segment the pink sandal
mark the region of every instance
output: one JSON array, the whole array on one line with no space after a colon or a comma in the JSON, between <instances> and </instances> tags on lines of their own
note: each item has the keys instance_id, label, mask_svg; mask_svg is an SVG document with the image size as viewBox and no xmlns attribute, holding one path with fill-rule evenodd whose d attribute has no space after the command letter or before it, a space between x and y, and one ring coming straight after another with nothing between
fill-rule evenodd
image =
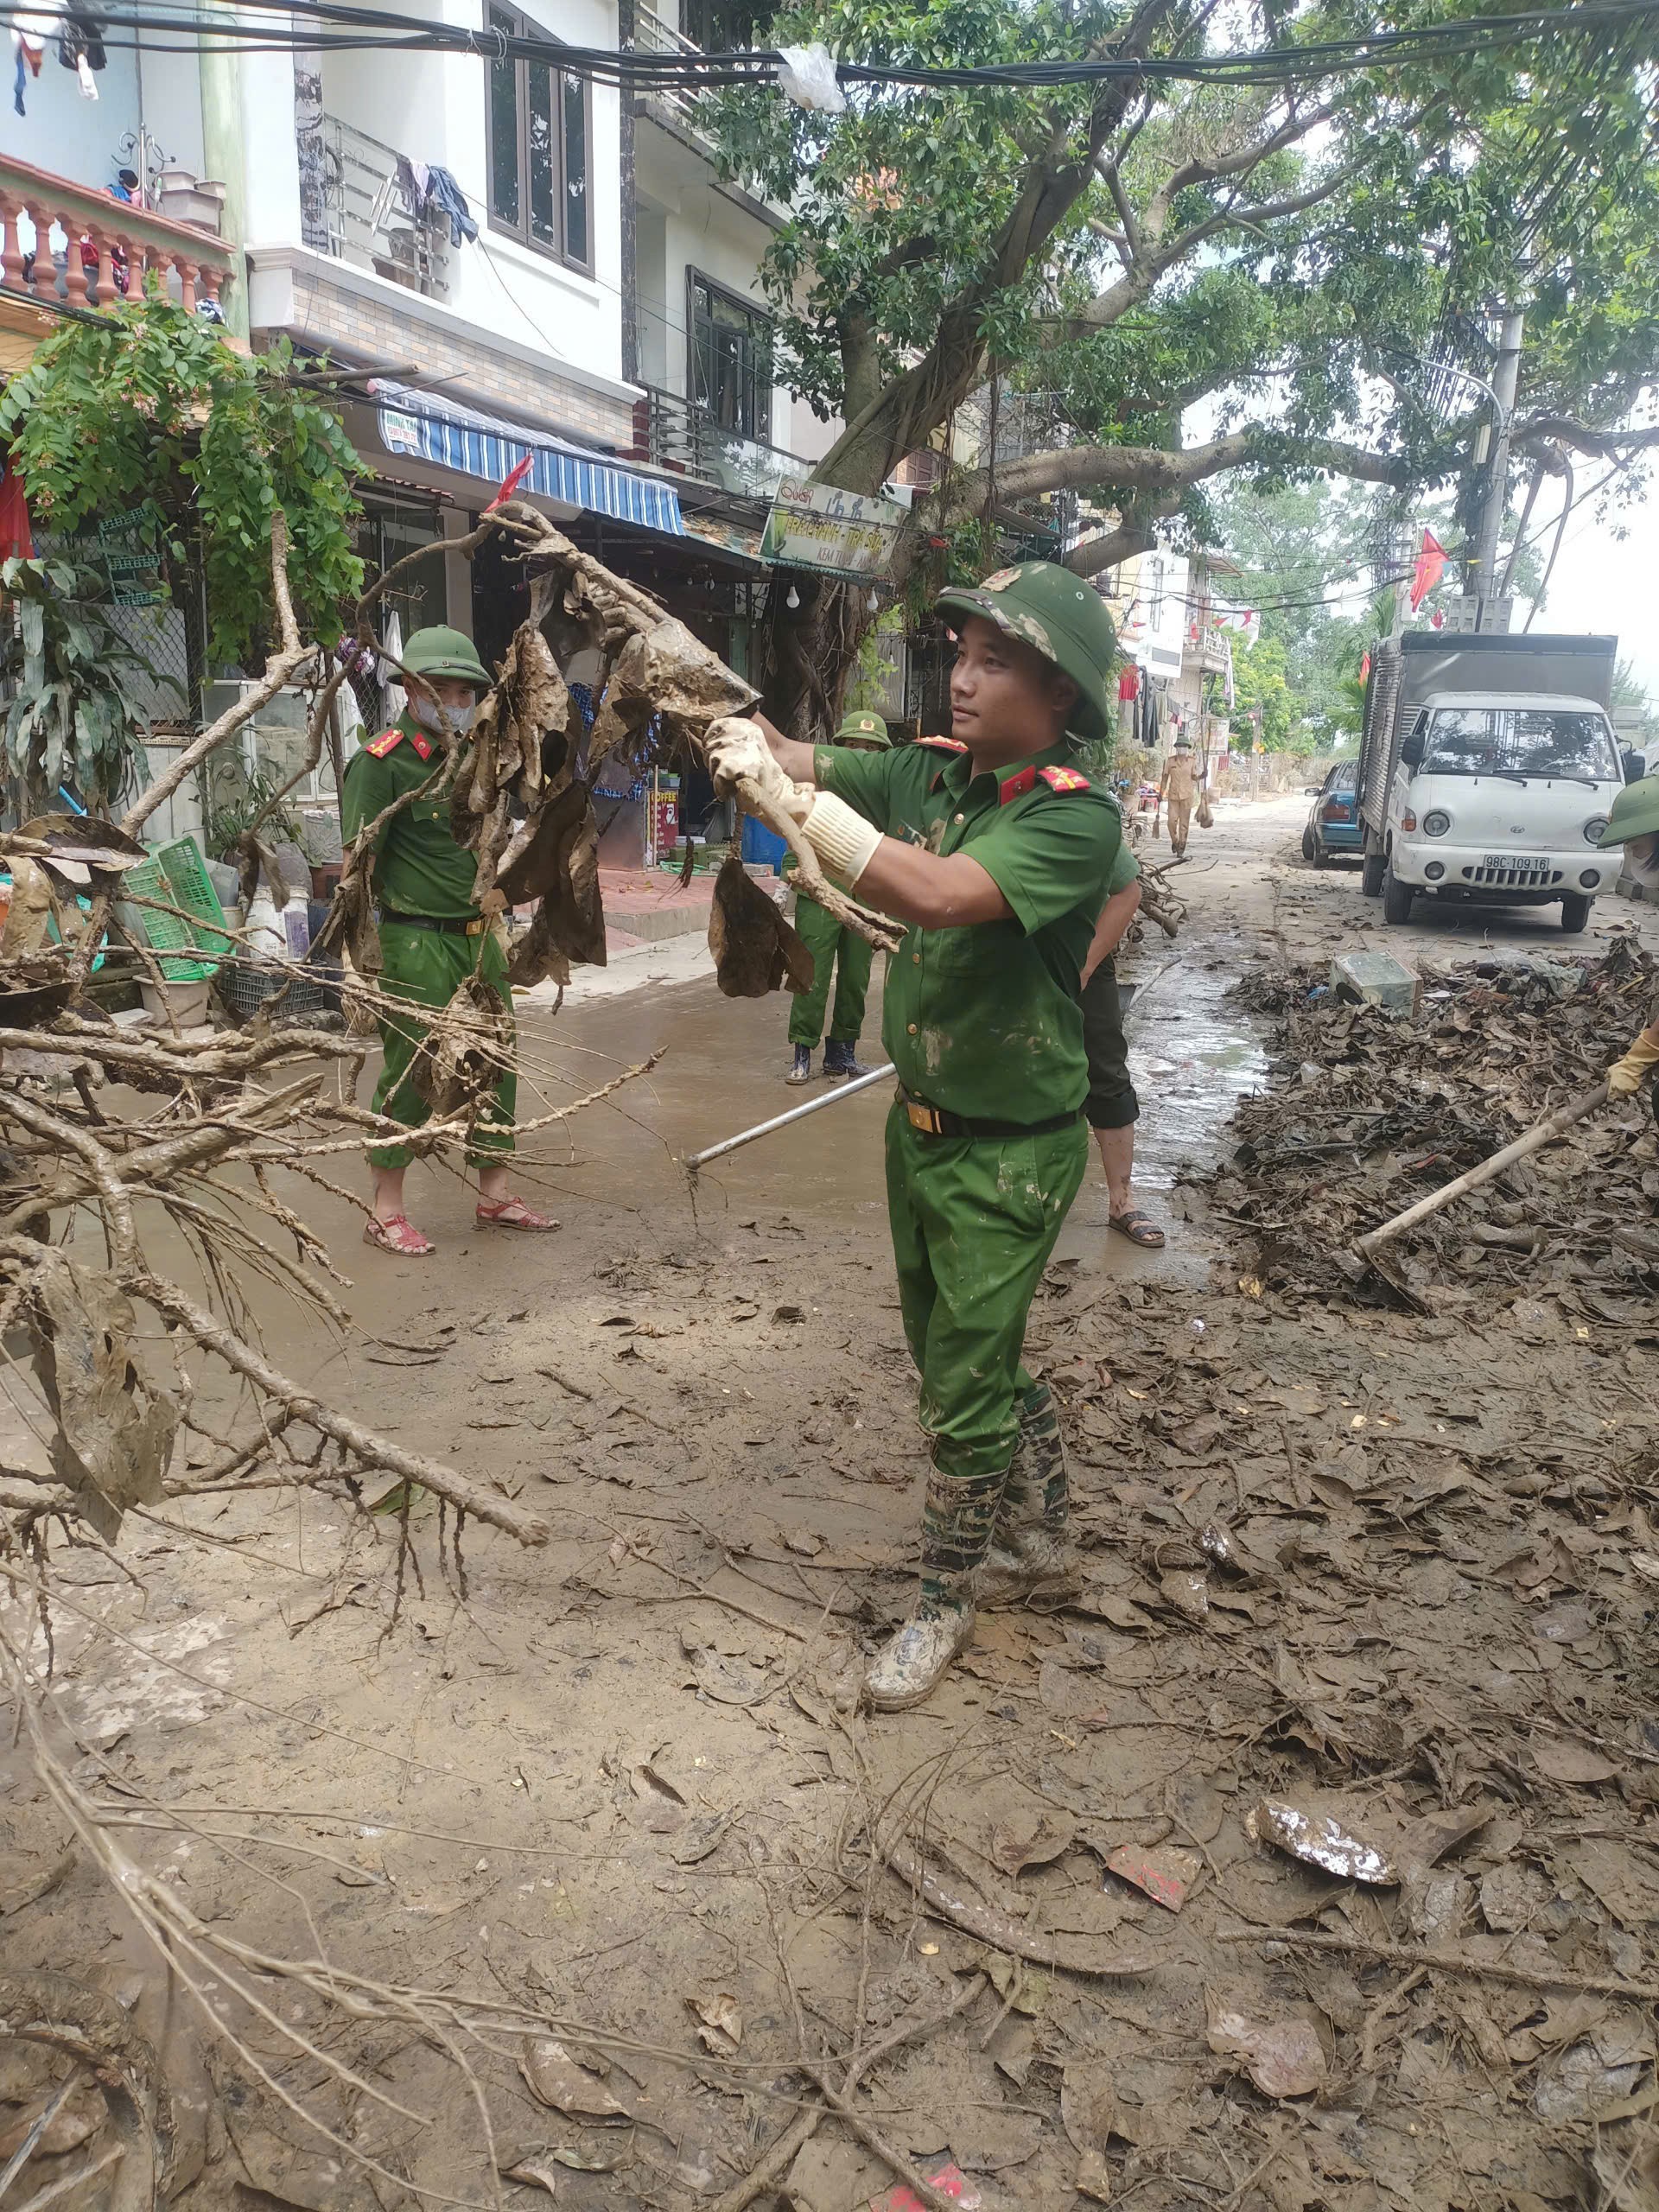
<instances>
[{"instance_id":1,"label":"pink sandal","mask_svg":"<svg viewBox=\"0 0 1659 2212\"><path fill-rule=\"evenodd\" d=\"M384 1221L372 1215L364 1230L365 1243L402 1256L425 1256L433 1254L436 1247L402 1214Z\"/></svg>"},{"instance_id":2,"label":"pink sandal","mask_svg":"<svg viewBox=\"0 0 1659 2212\"><path fill-rule=\"evenodd\" d=\"M561 1226L558 1222L530 1208L516 1195L498 1202L479 1202L474 1217L479 1226L494 1226L518 1231L542 1232L556 1230Z\"/></svg>"}]
</instances>

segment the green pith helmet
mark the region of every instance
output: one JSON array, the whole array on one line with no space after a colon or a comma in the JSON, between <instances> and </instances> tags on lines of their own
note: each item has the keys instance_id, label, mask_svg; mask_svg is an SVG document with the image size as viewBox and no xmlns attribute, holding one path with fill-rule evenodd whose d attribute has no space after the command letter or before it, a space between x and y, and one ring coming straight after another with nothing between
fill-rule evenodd
<instances>
[{"instance_id":1,"label":"green pith helmet","mask_svg":"<svg viewBox=\"0 0 1659 2212\"><path fill-rule=\"evenodd\" d=\"M1614 799L1606 827L1598 842L1601 848L1620 845L1642 836L1659 833L1659 775L1649 775L1624 786Z\"/></svg>"},{"instance_id":2,"label":"green pith helmet","mask_svg":"<svg viewBox=\"0 0 1659 2212\"><path fill-rule=\"evenodd\" d=\"M860 743L883 749L891 749L891 741L885 721L878 714L867 710L854 710L846 714L835 734L834 743Z\"/></svg>"},{"instance_id":3,"label":"green pith helmet","mask_svg":"<svg viewBox=\"0 0 1659 2212\"><path fill-rule=\"evenodd\" d=\"M1192 748L1191 739L1184 734L1175 737L1173 750L1178 751L1185 750L1190 752Z\"/></svg>"},{"instance_id":4,"label":"green pith helmet","mask_svg":"<svg viewBox=\"0 0 1659 2212\"><path fill-rule=\"evenodd\" d=\"M935 602L937 611L988 619L1006 634L1028 645L1053 663L1078 686L1081 697L1074 719L1083 735L1096 740L1107 735L1112 715L1107 681L1117 654L1114 625L1097 591L1066 569L1048 562L1031 561L996 571L976 587L948 587Z\"/></svg>"},{"instance_id":5,"label":"green pith helmet","mask_svg":"<svg viewBox=\"0 0 1659 2212\"><path fill-rule=\"evenodd\" d=\"M404 669L411 674L467 683L481 692L489 690L492 679L485 669L471 640L457 629L446 626L431 626L412 632L401 656Z\"/></svg>"}]
</instances>

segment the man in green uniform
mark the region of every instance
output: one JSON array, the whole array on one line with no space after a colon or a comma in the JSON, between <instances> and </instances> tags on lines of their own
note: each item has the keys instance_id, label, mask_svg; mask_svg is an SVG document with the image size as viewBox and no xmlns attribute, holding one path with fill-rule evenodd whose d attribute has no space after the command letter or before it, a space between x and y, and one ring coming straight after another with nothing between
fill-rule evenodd
<instances>
[{"instance_id":1,"label":"man in green uniform","mask_svg":"<svg viewBox=\"0 0 1659 2212\"><path fill-rule=\"evenodd\" d=\"M793 1047L792 1063L785 1080L799 1086L810 1080L812 1055L823 1032L833 972L836 989L823 1071L829 1077L849 1077L867 1072L857 1064L856 1047L863 1020L873 957L870 943L836 922L823 907L798 891L794 926L814 958L812 987L792 997L787 1038ZM853 751L887 751L891 741L882 719L870 711L849 712L831 741Z\"/></svg>"},{"instance_id":2,"label":"man in green uniform","mask_svg":"<svg viewBox=\"0 0 1659 2212\"><path fill-rule=\"evenodd\" d=\"M512 1003L500 923L474 904L475 860L450 833L448 798L418 798L373 832L373 887L380 916L383 993L424 1008L442 1008L467 977L477 972L494 988L510 1014ZM409 705L400 721L353 757L341 791L342 836L348 846L365 836L391 803L429 782L442 763L445 732L464 732L489 678L470 640L453 628L435 626L413 633L403 653ZM510 1193L507 1166L516 1114L516 1071L509 1065L480 1114L467 1154L480 1175L479 1224L524 1230L547 1230L557 1225ZM375 1192L365 1241L404 1256L424 1256L435 1248L406 1217L404 1175L415 1155L408 1145L391 1142L368 1147ZM420 1020L381 1017L384 1059L372 1110L414 1129L428 1120L430 1109L408 1079L412 1059L429 1030Z\"/></svg>"},{"instance_id":3,"label":"man in green uniform","mask_svg":"<svg viewBox=\"0 0 1659 2212\"><path fill-rule=\"evenodd\" d=\"M1068 1573L1066 1470L1051 1396L1020 1361L1030 1303L1086 1167L1088 1072L1078 995L1081 972L1122 839L1116 803L1069 765L1068 731L1104 735L1115 635L1099 595L1061 567L1027 562L938 600L961 635L950 688L954 735L868 757L792 742L769 727L737 720L711 730L708 753L717 789L751 775L791 815L824 868L868 905L908 925L885 987L884 1042L901 1079L886 1135L890 1215L906 1335L921 1376L921 1421L934 1441L924 1515L921 1583L913 1611L870 1663L865 1688L877 1710L901 1710L923 1701L972 1636L976 1603L1011 1602Z\"/></svg>"}]
</instances>

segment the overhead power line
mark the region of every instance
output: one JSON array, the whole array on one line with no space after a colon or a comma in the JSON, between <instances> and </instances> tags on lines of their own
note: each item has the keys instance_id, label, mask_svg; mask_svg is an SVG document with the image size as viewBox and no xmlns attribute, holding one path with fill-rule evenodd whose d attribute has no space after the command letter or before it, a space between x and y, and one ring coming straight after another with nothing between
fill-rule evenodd
<instances>
[{"instance_id":1,"label":"overhead power line","mask_svg":"<svg viewBox=\"0 0 1659 2212\"><path fill-rule=\"evenodd\" d=\"M783 67L783 55L772 49L708 53L625 51L567 45L548 37L454 25L335 0L294 0L278 10L270 0L245 0L236 17L202 12L188 0L149 0L107 16L105 45L146 47L188 52L200 47L252 53L354 50L450 52L490 61L537 60L574 75L648 92L654 89L700 91L773 85ZM842 86L937 90L1086 86L1117 79L1286 86L1452 55L1531 45L1560 37L1604 38L1611 27L1659 19L1659 0L1595 0L1593 4L1452 19L1416 28L1230 53L1007 62L953 68L841 60L836 73ZM0 7L0 19L15 23L28 12L16 4Z\"/></svg>"}]
</instances>

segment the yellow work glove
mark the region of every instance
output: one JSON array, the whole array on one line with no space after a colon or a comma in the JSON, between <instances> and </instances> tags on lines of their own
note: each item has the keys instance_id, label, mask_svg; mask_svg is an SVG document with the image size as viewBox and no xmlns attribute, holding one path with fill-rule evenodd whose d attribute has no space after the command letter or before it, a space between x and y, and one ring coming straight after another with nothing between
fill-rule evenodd
<instances>
[{"instance_id":1,"label":"yellow work glove","mask_svg":"<svg viewBox=\"0 0 1659 2212\"><path fill-rule=\"evenodd\" d=\"M1608 1077L1610 1094L1616 1096L1633 1094L1638 1088L1644 1073L1659 1062L1659 1043L1645 1031L1640 1033L1626 1054L1609 1069Z\"/></svg>"}]
</instances>

